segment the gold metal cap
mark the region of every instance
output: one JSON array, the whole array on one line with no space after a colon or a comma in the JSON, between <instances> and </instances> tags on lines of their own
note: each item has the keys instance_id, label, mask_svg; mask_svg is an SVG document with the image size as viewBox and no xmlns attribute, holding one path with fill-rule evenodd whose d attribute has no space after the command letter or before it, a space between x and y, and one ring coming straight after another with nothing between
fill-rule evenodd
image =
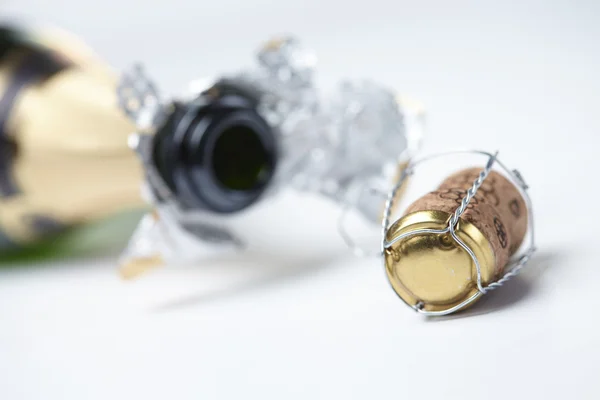
<instances>
[{"instance_id":1,"label":"gold metal cap","mask_svg":"<svg viewBox=\"0 0 600 400\"><path fill-rule=\"evenodd\" d=\"M385 262L387 275L392 286L400 298L413 307L419 305L424 311L445 311L457 306L466 300L478 294L477 283L477 274L475 264L467 252L447 234L422 233L404 238L385 250ZM480 264L483 285L494 279L495 259L490 243L474 225L461 219L456 228L457 235L475 254ZM437 211L420 211L406 215L391 225L386 234L386 240L390 242L402 234L423 229L444 230L447 226L450 214Z\"/></svg>"}]
</instances>

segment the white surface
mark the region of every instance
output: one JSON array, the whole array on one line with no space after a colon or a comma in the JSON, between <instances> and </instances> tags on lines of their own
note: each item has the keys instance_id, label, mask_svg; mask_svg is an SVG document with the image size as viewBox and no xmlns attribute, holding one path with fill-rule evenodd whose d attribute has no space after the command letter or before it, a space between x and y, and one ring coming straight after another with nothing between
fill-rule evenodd
<instances>
[{"instance_id":1,"label":"white surface","mask_svg":"<svg viewBox=\"0 0 600 400\"><path fill-rule=\"evenodd\" d=\"M503 161L520 169L530 184L537 215L539 252L528 271L466 314L442 320L426 320L404 307L389 287L379 262L348 257L335 233L332 208L317 201L297 202L291 213L283 210L284 197L270 210L251 254L210 261L200 268L168 268L132 284L124 284L114 275L114 256L91 260L69 260L24 268L0 269L0 398L5 399L342 399L418 398L423 399L600 398L600 335L598 323L599 248L597 238L597 149L599 144L600 70L600 4L594 1L419 2L374 0L359 3L328 0L295 2L253 1L89 1L5 0L4 16L19 14L58 24L80 34L117 68L136 60L144 61L168 90L180 90L189 79L248 63L257 44L273 33L294 32L319 52L323 84L344 76L372 76L425 102L430 112L427 151L466 146L501 151ZM288 236L266 232L266 227L282 226L288 217L295 224ZM273 250L264 245L269 237L279 245Z\"/></svg>"}]
</instances>

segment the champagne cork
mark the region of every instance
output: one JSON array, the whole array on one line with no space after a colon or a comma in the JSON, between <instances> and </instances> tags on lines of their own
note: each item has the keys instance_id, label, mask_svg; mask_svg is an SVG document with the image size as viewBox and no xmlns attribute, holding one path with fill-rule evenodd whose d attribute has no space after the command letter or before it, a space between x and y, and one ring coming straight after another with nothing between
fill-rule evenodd
<instances>
[{"instance_id":1,"label":"champagne cork","mask_svg":"<svg viewBox=\"0 0 600 400\"><path fill-rule=\"evenodd\" d=\"M433 191L421 197L409 206L402 217L387 230L386 239L390 243L402 235L403 239L397 240L385 251L386 271L395 291L408 305L421 307L428 311L448 311L470 299L480 295L477 285L477 269L470 255L449 233L439 233L448 227L448 222L481 172L483 168L469 168L450 175ZM518 189L506 177L492 170L468 205L455 228L457 237L473 252L479 263L483 287L499 277L511 256L516 252L523 241L527 228L527 206Z\"/></svg>"}]
</instances>

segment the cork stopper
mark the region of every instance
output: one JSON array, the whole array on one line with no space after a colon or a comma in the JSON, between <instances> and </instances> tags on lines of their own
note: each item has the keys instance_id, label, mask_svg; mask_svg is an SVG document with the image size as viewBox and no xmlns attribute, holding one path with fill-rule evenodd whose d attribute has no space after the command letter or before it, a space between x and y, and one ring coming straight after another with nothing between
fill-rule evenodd
<instances>
[{"instance_id":1,"label":"cork stopper","mask_svg":"<svg viewBox=\"0 0 600 400\"><path fill-rule=\"evenodd\" d=\"M471 201L461 218L477 227L488 241L492 248L495 258L495 273L500 274L511 256L516 252L523 241L527 228L527 210L525 202L517 188L509 180L499 173L491 171ZM405 215L419 211L440 211L452 213L459 207L468 190L481 172L481 168L469 168L452 174L441 183L436 191L430 192L416 201L407 208Z\"/></svg>"},{"instance_id":2,"label":"cork stopper","mask_svg":"<svg viewBox=\"0 0 600 400\"><path fill-rule=\"evenodd\" d=\"M425 311L447 313L463 308L481 296L478 274L484 287L498 278L512 255L516 252L523 241L527 228L527 211L526 204L518 189L505 176L493 171L488 175L460 218L455 231L456 239L446 231L449 220L458 207L480 173L482 168L469 168L450 175L433 191L421 197L407 208L404 215L390 226L386 233L386 241L391 244L386 247L384 254L387 276L397 294L409 305ZM464 249L463 244L471 251L480 267L476 268L470 253Z\"/></svg>"}]
</instances>

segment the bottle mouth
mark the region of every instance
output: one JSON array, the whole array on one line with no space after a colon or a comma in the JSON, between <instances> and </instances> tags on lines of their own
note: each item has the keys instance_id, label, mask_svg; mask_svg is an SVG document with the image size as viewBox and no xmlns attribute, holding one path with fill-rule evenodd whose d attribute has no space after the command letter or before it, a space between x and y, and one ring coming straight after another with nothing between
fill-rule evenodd
<instances>
[{"instance_id":1,"label":"bottle mouth","mask_svg":"<svg viewBox=\"0 0 600 400\"><path fill-rule=\"evenodd\" d=\"M246 93L229 86L217 96L204 95L189 103L175 103L171 114L157 132L154 141L153 159L159 173L183 206L193 209L202 209L218 213L233 213L244 209L254 204L269 186L274 175L278 157L277 135L273 128L260 116L256 109L257 101Z\"/></svg>"},{"instance_id":2,"label":"bottle mouth","mask_svg":"<svg viewBox=\"0 0 600 400\"><path fill-rule=\"evenodd\" d=\"M252 191L258 189L265 184L272 171L272 165L270 154L259 134L250 126L238 124L227 128L219 133L212 151L212 168L215 179L224 189L235 191Z\"/></svg>"}]
</instances>

